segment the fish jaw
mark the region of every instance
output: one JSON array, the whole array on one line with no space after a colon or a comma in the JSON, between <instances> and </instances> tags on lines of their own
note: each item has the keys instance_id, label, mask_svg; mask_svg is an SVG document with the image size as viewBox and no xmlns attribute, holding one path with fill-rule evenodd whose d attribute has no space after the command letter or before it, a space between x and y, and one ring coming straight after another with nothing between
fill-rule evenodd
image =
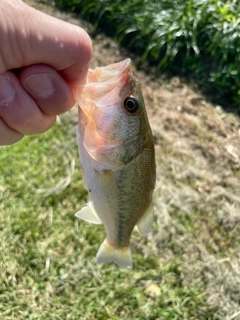
<instances>
[{"instance_id":1,"label":"fish jaw","mask_svg":"<svg viewBox=\"0 0 240 320\"><path fill-rule=\"evenodd\" d=\"M93 70L89 69L88 73L87 82L86 84L73 88L74 97L77 102L83 111L86 115L90 115L92 111L92 107L96 105L100 108L117 103L119 99L119 93L122 87L132 78L131 63L130 59L123 60L124 61L107 66L103 67L98 67Z\"/></svg>"},{"instance_id":2,"label":"fish jaw","mask_svg":"<svg viewBox=\"0 0 240 320\"><path fill-rule=\"evenodd\" d=\"M118 63L111 64L107 66L102 67L98 67L93 70L94 69L89 69L88 73L87 82L88 83L101 83L105 82L109 80L114 81L115 78L117 83L118 83L119 79L123 73L127 70L131 68L131 59L128 58Z\"/></svg>"}]
</instances>

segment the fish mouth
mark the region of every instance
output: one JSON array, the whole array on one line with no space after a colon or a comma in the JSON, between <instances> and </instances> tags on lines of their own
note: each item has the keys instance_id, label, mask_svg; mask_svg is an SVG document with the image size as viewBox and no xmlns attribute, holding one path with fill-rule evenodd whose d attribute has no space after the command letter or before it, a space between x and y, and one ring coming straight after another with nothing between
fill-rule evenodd
<instances>
[{"instance_id":1,"label":"fish mouth","mask_svg":"<svg viewBox=\"0 0 240 320\"><path fill-rule=\"evenodd\" d=\"M84 112L88 110L90 105L94 103L96 107L104 107L111 104L112 105L119 102L119 98L121 90L124 86L132 81L133 77L131 65L131 60L129 58L125 60L108 66L102 67L98 67L93 70L90 69L88 73L87 83L83 87L83 89L77 100ZM85 111L84 110L85 104L87 107Z\"/></svg>"},{"instance_id":2,"label":"fish mouth","mask_svg":"<svg viewBox=\"0 0 240 320\"><path fill-rule=\"evenodd\" d=\"M112 104L117 103L122 87L133 79L133 75L131 65L131 60L132 59L128 58L124 60L107 66L101 67L97 67L94 69L89 69L86 84L75 87L73 87L73 93L75 100L86 115L87 115L90 110L90 114L95 107L103 107Z\"/></svg>"},{"instance_id":3,"label":"fish mouth","mask_svg":"<svg viewBox=\"0 0 240 320\"><path fill-rule=\"evenodd\" d=\"M116 63L103 67L98 67L94 69L89 69L88 73L87 82L88 83L104 83L108 81L114 81L116 77L118 81L124 73L125 73L126 70L130 68L131 64L131 59L128 58L120 62Z\"/></svg>"}]
</instances>

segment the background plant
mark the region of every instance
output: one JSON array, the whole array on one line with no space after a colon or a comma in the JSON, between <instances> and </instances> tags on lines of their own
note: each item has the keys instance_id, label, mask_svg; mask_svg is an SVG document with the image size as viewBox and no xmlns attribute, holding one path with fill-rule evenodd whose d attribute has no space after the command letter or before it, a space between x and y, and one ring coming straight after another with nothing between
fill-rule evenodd
<instances>
[{"instance_id":1,"label":"background plant","mask_svg":"<svg viewBox=\"0 0 240 320\"><path fill-rule=\"evenodd\" d=\"M175 0L171 1L165 0L133 0L129 1L125 0L118 1L104 0L54 0L57 5L79 13L81 17L93 23L99 28L103 29L109 34L116 37L122 44L140 55L143 60L151 61L161 69L166 69L181 72L196 77L201 85L206 84L212 88L221 97L225 97L230 102L240 103L240 6L237 0L230 1L214 0Z\"/></svg>"}]
</instances>

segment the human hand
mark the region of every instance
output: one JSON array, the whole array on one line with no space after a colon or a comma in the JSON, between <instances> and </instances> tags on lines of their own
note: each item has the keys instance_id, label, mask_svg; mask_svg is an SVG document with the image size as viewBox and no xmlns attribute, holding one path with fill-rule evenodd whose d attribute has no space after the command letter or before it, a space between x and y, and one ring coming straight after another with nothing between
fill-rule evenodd
<instances>
[{"instance_id":1,"label":"human hand","mask_svg":"<svg viewBox=\"0 0 240 320\"><path fill-rule=\"evenodd\" d=\"M49 16L26 5L20 0L0 0L0 146L15 143L25 135L37 134L48 130L55 122L56 116L70 109L75 104L71 88L85 83L92 50L91 40L86 32L78 27Z\"/></svg>"}]
</instances>

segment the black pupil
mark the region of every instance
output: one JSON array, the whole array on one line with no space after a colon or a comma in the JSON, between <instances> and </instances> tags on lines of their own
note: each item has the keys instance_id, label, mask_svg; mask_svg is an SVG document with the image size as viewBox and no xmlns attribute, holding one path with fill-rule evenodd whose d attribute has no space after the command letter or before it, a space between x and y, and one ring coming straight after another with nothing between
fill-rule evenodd
<instances>
[{"instance_id":1,"label":"black pupil","mask_svg":"<svg viewBox=\"0 0 240 320\"><path fill-rule=\"evenodd\" d=\"M126 109L129 113L135 113L138 109L138 102L135 98L131 97L129 97L125 99L124 104L124 105Z\"/></svg>"}]
</instances>

